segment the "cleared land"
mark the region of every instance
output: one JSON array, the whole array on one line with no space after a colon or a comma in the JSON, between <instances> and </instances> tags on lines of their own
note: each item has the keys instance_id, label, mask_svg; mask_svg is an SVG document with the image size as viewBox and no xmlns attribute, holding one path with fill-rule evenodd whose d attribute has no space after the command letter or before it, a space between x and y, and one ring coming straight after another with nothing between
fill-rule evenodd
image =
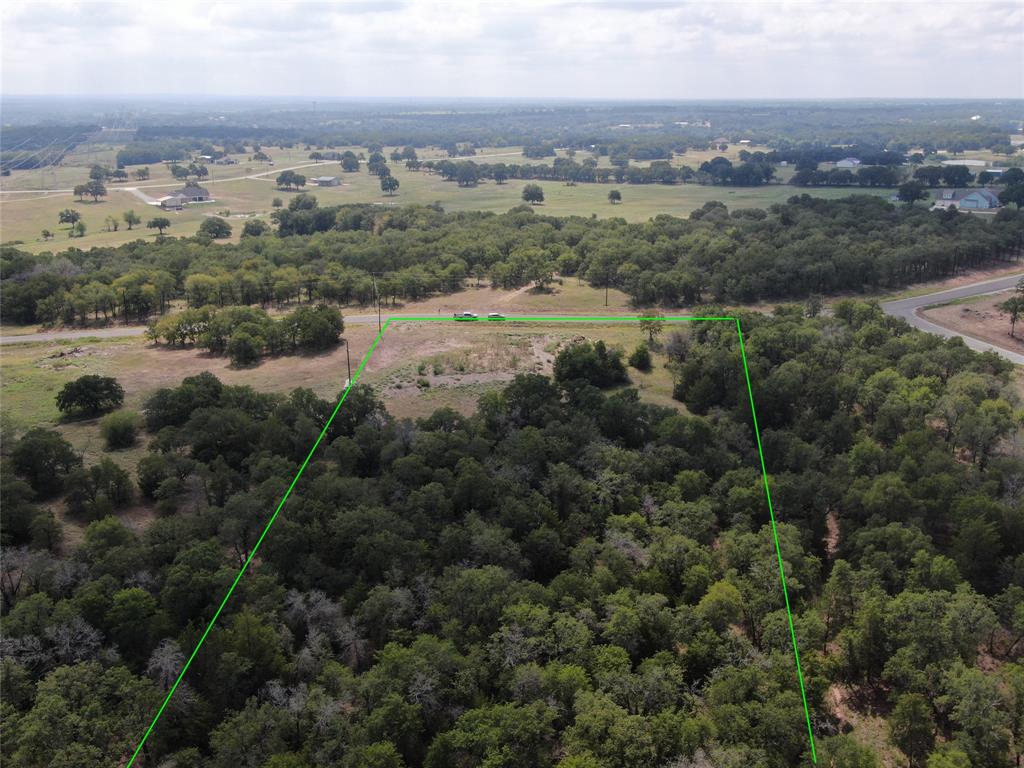
<instances>
[{"instance_id":1,"label":"cleared land","mask_svg":"<svg viewBox=\"0 0 1024 768\"><path fill-rule=\"evenodd\" d=\"M971 298L924 310L921 313L925 318L945 327L1024 355L1024 322L1018 322L1015 336L1009 336L1010 325L1008 316L996 306L1014 295L1012 290L1001 293Z\"/></svg>"},{"instance_id":2,"label":"cleared land","mask_svg":"<svg viewBox=\"0 0 1024 768\"><path fill-rule=\"evenodd\" d=\"M269 358L253 368L233 368L226 357L213 356L196 349L154 346L140 337L31 343L4 348L0 357L0 396L3 400L5 425L19 431L38 425L54 425L91 463L103 454L98 420L62 421L53 399L65 383L87 373L115 376L126 390L125 409L140 410L146 398L157 388L177 385L184 378L208 370L228 384L246 384L260 391L287 392L299 386L310 388L322 397L334 400L349 376L344 345L322 354ZM444 405L470 414L482 392L504 385L519 373L550 372L556 350L575 338L600 339L629 353L645 336L633 324L601 325L523 323L443 325L399 322L392 327L367 366L361 380L377 389L395 416L423 416ZM634 384L649 402L683 407L671 399L672 381L663 356L655 352L655 366L649 374L629 369ZM376 326L351 324L345 329L354 371L376 334ZM145 450L141 447L111 454L115 461L132 471Z\"/></svg>"}]
</instances>

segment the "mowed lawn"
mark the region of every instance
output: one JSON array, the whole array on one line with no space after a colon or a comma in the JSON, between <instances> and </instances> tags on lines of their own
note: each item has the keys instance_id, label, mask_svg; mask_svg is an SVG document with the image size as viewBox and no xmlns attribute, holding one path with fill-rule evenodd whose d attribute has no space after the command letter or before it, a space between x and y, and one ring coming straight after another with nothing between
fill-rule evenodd
<instances>
[{"instance_id":1,"label":"mowed lawn","mask_svg":"<svg viewBox=\"0 0 1024 768\"><path fill-rule=\"evenodd\" d=\"M163 211L140 197L159 198L179 186L162 165L151 165L151 180L108 185L107 199L78 201L70 192L25 191L40 172L16 171L10 179L4 179L3 189L13 193L0 196L0 240L33 252L123 244L140 237L154 238L157 231L146 229L145 222L159 215L171 220L170 236L192 236L207 215L226 216L235 228L233 239L237 240L246 218L269 218L275 197L285 203L299 191L278 190L274 179L284 168L307 165L297 171L309 179L321 175L340 175L343 185L322 188L309 184L304 191L314 194L322 204L371 203L386 206L435 203L450 211L480 210L500 213L522 203L522 190L527 181L513 180L501 185L488 181L463 189L435 174L407 170L403 164L391 164L392 174L401 182L397 195L382 194L378 179L365 172L342 173L337 162L310 163L308 149L265 148L275 162L273 167L238 156L239 165L209 166L211 178L203 182L215 198L212 203L189 206L184 211ZM539 214L620 217L630 221L644 221L659 214L685 216L712 200L722 201L730 208L764 208L804 192L831 199L857 193L889 195L892 190L850 188L802 190L782 183L755 188L715 187L692 184L678 185L579 184L572 187L560 182L538 182L545 192L545 202L535 207ZM478 162L536 163L522 156L518 148L483 148L476 157ZM69 227L58 224L58 213L67 207L79 212L88 230L83 238L69 238ZM739 148L732 146L725 152L689 152L673 159L674 164L695 166L717 153L734 158ZM60 183L71 185L85 182L89 172L85 166L75 169L64 167L53 170ZM128 232L122 217L130 208L143 218L143 225ZM611 188L620 190L623 202L613 205L606 199ZM108 231L107 216L119 221L118 231ZM441 152L424 150L421 157L441 157ZM45 228L56 236L45 242L40 235ZM577 161L588 156L579 152Z\"/></svg>"}]
</instances>

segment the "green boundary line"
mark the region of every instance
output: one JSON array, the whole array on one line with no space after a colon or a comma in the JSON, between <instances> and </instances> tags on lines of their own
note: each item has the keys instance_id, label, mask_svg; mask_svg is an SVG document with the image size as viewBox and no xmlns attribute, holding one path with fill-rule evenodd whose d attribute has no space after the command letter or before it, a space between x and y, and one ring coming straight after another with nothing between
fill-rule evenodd
<instances>
[{"instance_id":1,"label":"green boundary line","mask_svg":"<svg viewBox=\"0 0 1024 768\"><path fill-rule=\"evenodd\" d=\"M728 316L698 317L640 317L636 318L589 316L531 316L504 318L505 323L528 322L600 322L604 323L637 322L644 320L659 320L667 322L720 321L735 322L763 481L768 505L770 524L779 570L794 658L807 727L812 763L817 764L815 743L789 598L775 516L770 493L769 482L763 454L742 330L739 318ZM264 540L346 399L352 387L358 380L373 353L392 322L459 322L453 318L445 316L401 316L389 318L382 325L304 460L228 590L139 742L125 768L133 766L161 716ZM487 320L476 320L488 324Z\"/></svg>"}]
</instances>

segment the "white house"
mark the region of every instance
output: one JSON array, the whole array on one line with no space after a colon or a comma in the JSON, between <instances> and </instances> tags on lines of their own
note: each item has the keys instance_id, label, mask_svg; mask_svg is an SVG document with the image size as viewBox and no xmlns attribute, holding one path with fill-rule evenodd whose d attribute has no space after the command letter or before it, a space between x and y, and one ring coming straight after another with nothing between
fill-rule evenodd
<instances>
[{"instance_id":1,"label":"white house","mask_svg":"<svg viewBox=\"0 0 1024 768\"><path fill-rule=\"evenodd\" d=\"M189 202L188 198L178 193L172 193L172 194L159 199L158 202L161 207L167 210L180 210Z\"/></svg>"},{"instance_id":2,"label":"white house","mask_svg":"<svg viewBox=\"0 0 1024 768\"><path fill-rule=\"evenodd\" d=\"M184 207L186 204L198 202L208 202L212 200L209 192L207 189L193 183L189 183L184 187L158 200L159 205L165 209L173 209L178 210Z\"/></svg>"},{"instance_id":3,"label":"white house","mask_svg":"<svg viewBox=\"0 0 1024 768\"><path fill-rule=\"evenodd\" d=\"M858 167L862 163L859 159L851 157L847 157L836 162L836 168L854 168Z\"/></svg>"}]
</instances>

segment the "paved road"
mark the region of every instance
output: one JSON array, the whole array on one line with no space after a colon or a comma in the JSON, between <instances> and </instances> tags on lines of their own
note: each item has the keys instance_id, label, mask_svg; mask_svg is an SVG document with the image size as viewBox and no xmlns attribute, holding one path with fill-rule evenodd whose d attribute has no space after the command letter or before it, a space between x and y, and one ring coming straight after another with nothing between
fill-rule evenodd
<instances>
[{"instance_id":1,"label":"paved road","mask_svg":"<svg viewBox=\"0 0 1024 768\"><path fill-rule=\"evenodd\" d=\"M71 331L46 332L13 336L0 336L0 345L35 342L43 342L89 338L116 338L142 335L146 331L146 326L121 326L89 330L87 329Z\"/></svg>"},{"instance_id":2,"label":"paved road","mask_svg":"<svg viewBox=\"0 0 1024 768\"><path fill-rule=\"evenodd\" d=\"M1019 365L1024 365L1024 355L994 345L957 332L931 322L918 314L919 310L924 307L957 299L995 293L1013 288L1023 275L1016 274L984 281L925 295L883 303L882 308L888 314L906 319L910 324L920 329L946 337L961 336L969 347L978 351L994 351ZM0 336L0 345L34 342L43 342L91 338L112 338L141 336L145 331L145 326L122 326L102 329L48 332L15 336ZM377 323L377 314L345 315L345 323L364 325ZM423 313L384 313L384 317L400 318L414 316L422 316ZM437 315L447 317L450 309ZM515 315L508 315L509 320L515 319Z\"/></svg>"},{"instance_id":3,"label":"paved road","mask_svg":"<svg viewBox=\"0 0 1024 768\"><path fill-rule=\"evenodd\" d=\"M882 308L887 314L903 318L916 328L949 338L956 336L963 338L968 347L977 351L994 351L1018 365L1024 365L1024 355L1003 348L947 328L930 321L918 313L925 307L967 297L986 295L1012 289L1023 276L1016 274L911 298L882 303Z\"/></svg>"},{"instance_id":4,"label":"paved road","mask_svg":"<svg viewBox=\"0 0 1024 768\"><path fill-rule=\"evenodd\" d=\"M116 326L96 329L84 329L78 330L45 332L12 336L0 336L0 345L37 342L65 341L89 338L112 338L135 337L143 335L146 330L146 326ZM365 325L376 324L378 319L376 314L362 314L358 315L344 315L344 321L349 324ZM389 317L399 319L403 317L422 317L424 313L414 313L398 314L384 312L381 317L385 320ZM449 317L451 313L443 313L437 316Z\"/></svg>"}]
</instances>

